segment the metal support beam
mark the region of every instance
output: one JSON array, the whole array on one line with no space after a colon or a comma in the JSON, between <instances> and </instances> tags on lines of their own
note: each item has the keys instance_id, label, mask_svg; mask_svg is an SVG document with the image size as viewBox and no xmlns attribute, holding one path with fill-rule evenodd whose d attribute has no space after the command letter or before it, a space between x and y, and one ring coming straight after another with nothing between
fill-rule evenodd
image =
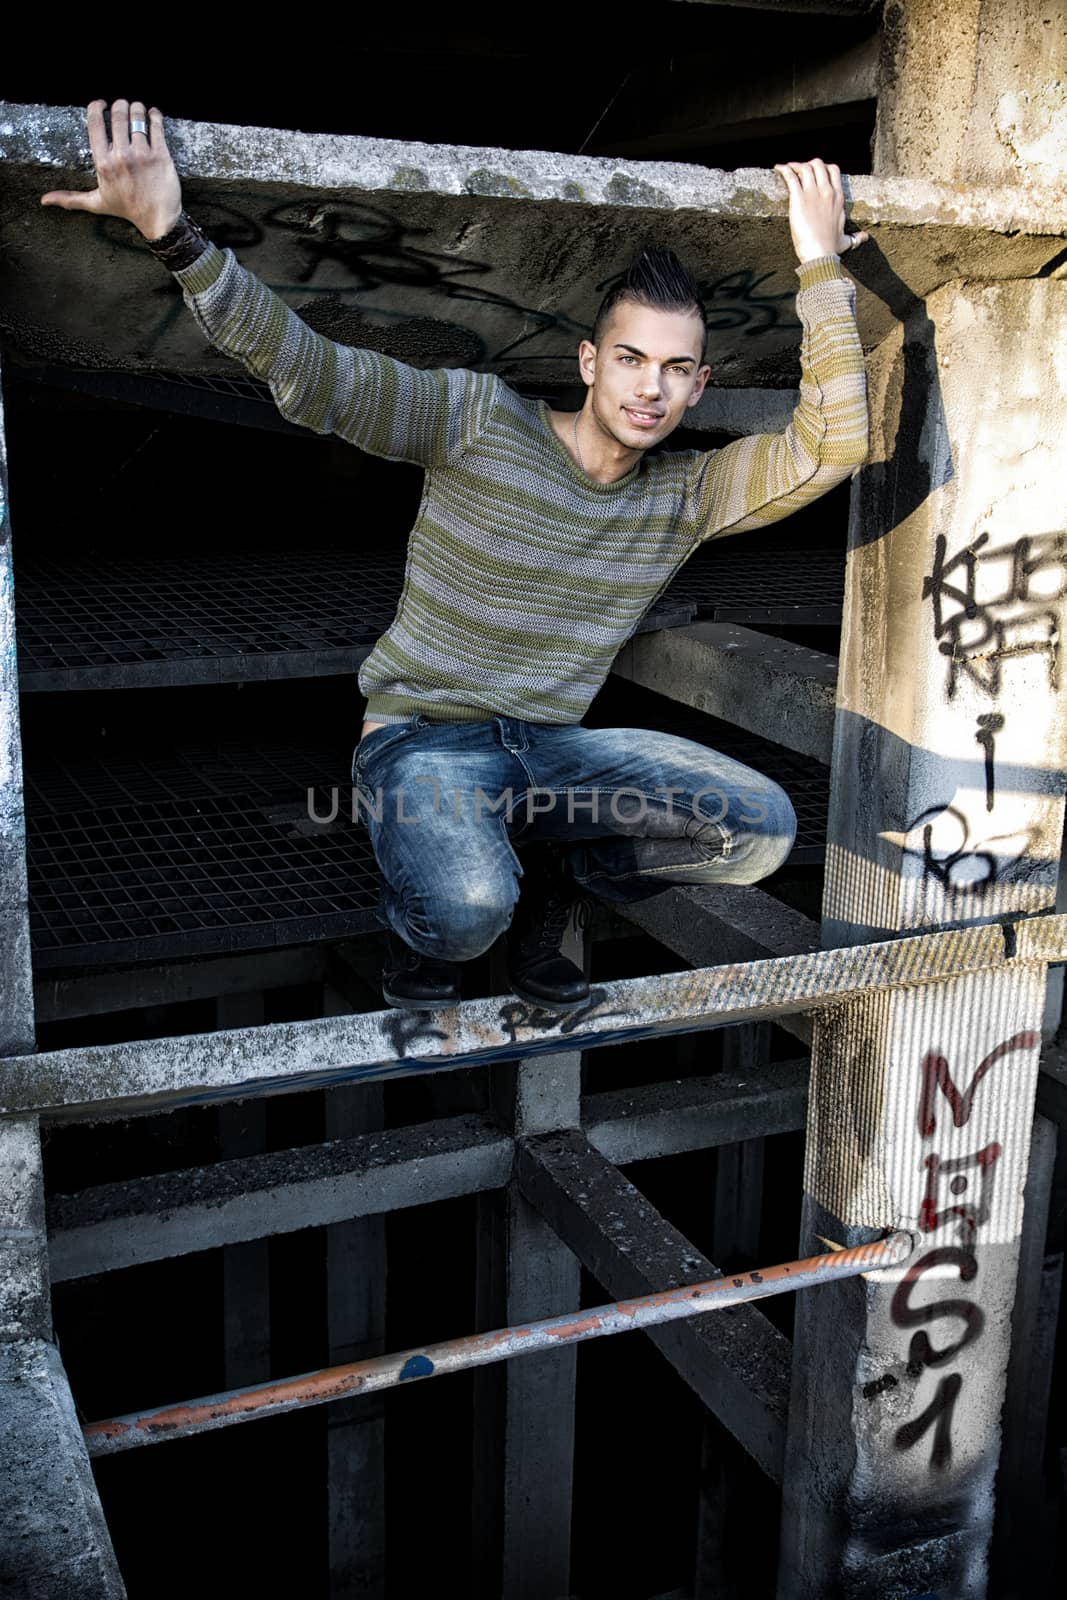
<instances>
[{"instance_id":1,"label":"metal support beam","mask_svg":"<svg viewBox=\"0 0 1067 1600\"><path fill-rule=\"evenodd\" d=\"M837 660L825 653L759 633L734 623L698 622L682 628L658 630L632 638L617 655L612 670L618 676L721 719L829 765L832 747Z\"/></svg>"},{"instance_id":2,"label":"metal support beam","mask_svg":"<svg viewBox=\"0 0 1067 1600\"><path fill-rule=\"evenodd\" d=\"M267 1025L259 1029L153 1039L0 1059L0 1116L38 1110L50 1119L95 1114L102 1104L130 1112L332 1085L559 1052L562 1045L579 1049L742 1022L787 1017L906 987L922 987L951 976L982 972L1006 974L1067 959L1067 917L1041 916L999 926L972 927L781 958L595 985L587 1009L561 1017L506 997L473 1000L435 1013L386 1012Z\"/></svg>"},{"instance_id":3,"label":"metal support beam","mask_svg":"<svg viewBox=\"0 0 1067 1600\"><path fill-rule=\"evenodd\" d=\"M598 1154L579 1131L519 1141L515 1169L522 1190L608 1293L628 1295L720 1278L719 1270L659 1214L614 1166ZM658 1349L773 1480L781 1479L788 1397L789 1342L755 1307L743 1306L729 1319L681 1323L651 1335Z\"/></svg>"}]
</instances>

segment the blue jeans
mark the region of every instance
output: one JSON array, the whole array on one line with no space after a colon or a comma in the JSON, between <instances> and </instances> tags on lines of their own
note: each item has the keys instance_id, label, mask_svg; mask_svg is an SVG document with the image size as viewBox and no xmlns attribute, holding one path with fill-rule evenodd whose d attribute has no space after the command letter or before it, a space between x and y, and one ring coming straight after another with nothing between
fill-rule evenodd
<instances>
[{"instance_id":1,"label":"blue jeans","mask_svg":"<svg viewBox=\"0 0 1067 1600\"><path fill-rule=\"evenodd\" d=\"M781 867L795 842L796 818L790 799L777 784L750 768L695 742L657 731L535 723L502 715L476 723L435 721L422 714L369 731L353 753L353 812L366 828L384 880L377 916L420 953L460 962L487 950L510 923L524 869L516 848L550 839L563 845L570 873L582 891L613 903L640 900L677 884L754 883Z\"/></svg>"}]
</instances>

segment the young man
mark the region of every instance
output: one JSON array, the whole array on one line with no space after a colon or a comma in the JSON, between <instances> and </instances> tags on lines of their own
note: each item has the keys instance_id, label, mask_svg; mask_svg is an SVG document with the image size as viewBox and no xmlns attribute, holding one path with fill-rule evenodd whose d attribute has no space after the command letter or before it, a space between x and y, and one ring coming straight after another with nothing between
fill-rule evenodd
<instances>
[{"instance_id":1,"label":"young man","mask_svg":"<svg viewBox=\"0 0 1067 1600\"><path fill-rule=\"evenodd\" d=\"M785 433L744 438L721 450L647 453L680 424L708 382L705 320L694 280L669 251L646 251L607 297L578 356L587 397L576 414L525 399L493 375L462 370L423 370L321 337L185 215L160 111L121 100L112 105L109 138L101 100L87 108L98 189L47 193L41 203L127 218L174 274L206 338L268 383L281 413L318 433L334 432L371 453L421 464L427 475L396 617L360 669L367 710L351 773L384 882L379 916L388 931L383 992L393 1005L428 1009L460 999L462 967L506 931L509 981L520 998L552 1010L573 1010L589 1000L586 978L559 950L578 890L625 903L681 883L756 882L781 866L796 836L793 807L777 783L693 741L645 730L584 728L580 719L648 606L703 540L762 527L794 511L854 472L867 452L866 387L851 284L839 259L868 235L847 235L840 171L818 160L777 166L787 187L803 328L800 402Z\"/></svg>"}]
</instances>

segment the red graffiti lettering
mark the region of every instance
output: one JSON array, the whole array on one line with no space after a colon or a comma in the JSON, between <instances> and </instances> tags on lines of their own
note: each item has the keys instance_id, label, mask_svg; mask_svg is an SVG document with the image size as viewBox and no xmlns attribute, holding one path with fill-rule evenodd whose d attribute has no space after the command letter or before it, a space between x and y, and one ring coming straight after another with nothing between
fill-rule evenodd
<instances>
[{"instance_id":1,"label":"red graffiti lettering","mask_svg":"<svg viewBox=\"0 0 1067 1600\"><path fill-rule=\"evenodd\" d=\"M1039 1043L1039 1034L1033 1031L1023 1031L997 1045L980 1063L965 1091L961 1093L953 1079L946 1059L933 1051L923 1058L918 1120L919 1132L924 1139L930 1137L936 1129L936 1119L934 1109L936 1091L939 1087L951 1106L954 1124L957 1128L965 1125L970 1118L974 1095L979 1083L996 1062L1014 1050L1035 1048Z\"/></svg>"}]
</instances>

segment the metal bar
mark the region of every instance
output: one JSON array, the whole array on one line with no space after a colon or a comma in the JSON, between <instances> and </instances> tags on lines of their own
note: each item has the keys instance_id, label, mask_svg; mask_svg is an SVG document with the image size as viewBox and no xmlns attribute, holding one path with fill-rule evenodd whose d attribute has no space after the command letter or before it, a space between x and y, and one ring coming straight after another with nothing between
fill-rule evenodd
<instances>
[{"instance_id":1,"label":"metal bar","mask_svg":"<svg viewBox=\"0 0 1067 1600\"><path fill-rule=\"evenodd\" d=\"M92 1423L83 1429L90 1456L106 1455L141 1445L201 1433L258 1417L273 1416L305 1406L376 1390L617 1333L629 1332L875 1270L900 1266L914 1251L913 1235L896 1231L881 1241L754 1271L735 1278L714 1280L510 1328L506 1328L294 1377Z\"/></svg>"},{"instance_id":2,"label":"metal bar","mask_svg":"<svg viewBox=\"0 0 1067 1600\"><path fill-rule=\"evenodd\" d=\"M0 1115L39 1109L46 1118L96 1114L101 1102L154 1109L480 1064L659 1036L837 1006L858 997L901 988L921 988L948 978L980 971L1010 973L1026 966L1067 960L1067 915L1047 915L746 963L617 981L595 986L587 1009L560 1017L505 996L479 999L433 1013L382 1012L266 1025L260 1028L101 1045L0 1059Z\"/></svg>"}]
</instances>

